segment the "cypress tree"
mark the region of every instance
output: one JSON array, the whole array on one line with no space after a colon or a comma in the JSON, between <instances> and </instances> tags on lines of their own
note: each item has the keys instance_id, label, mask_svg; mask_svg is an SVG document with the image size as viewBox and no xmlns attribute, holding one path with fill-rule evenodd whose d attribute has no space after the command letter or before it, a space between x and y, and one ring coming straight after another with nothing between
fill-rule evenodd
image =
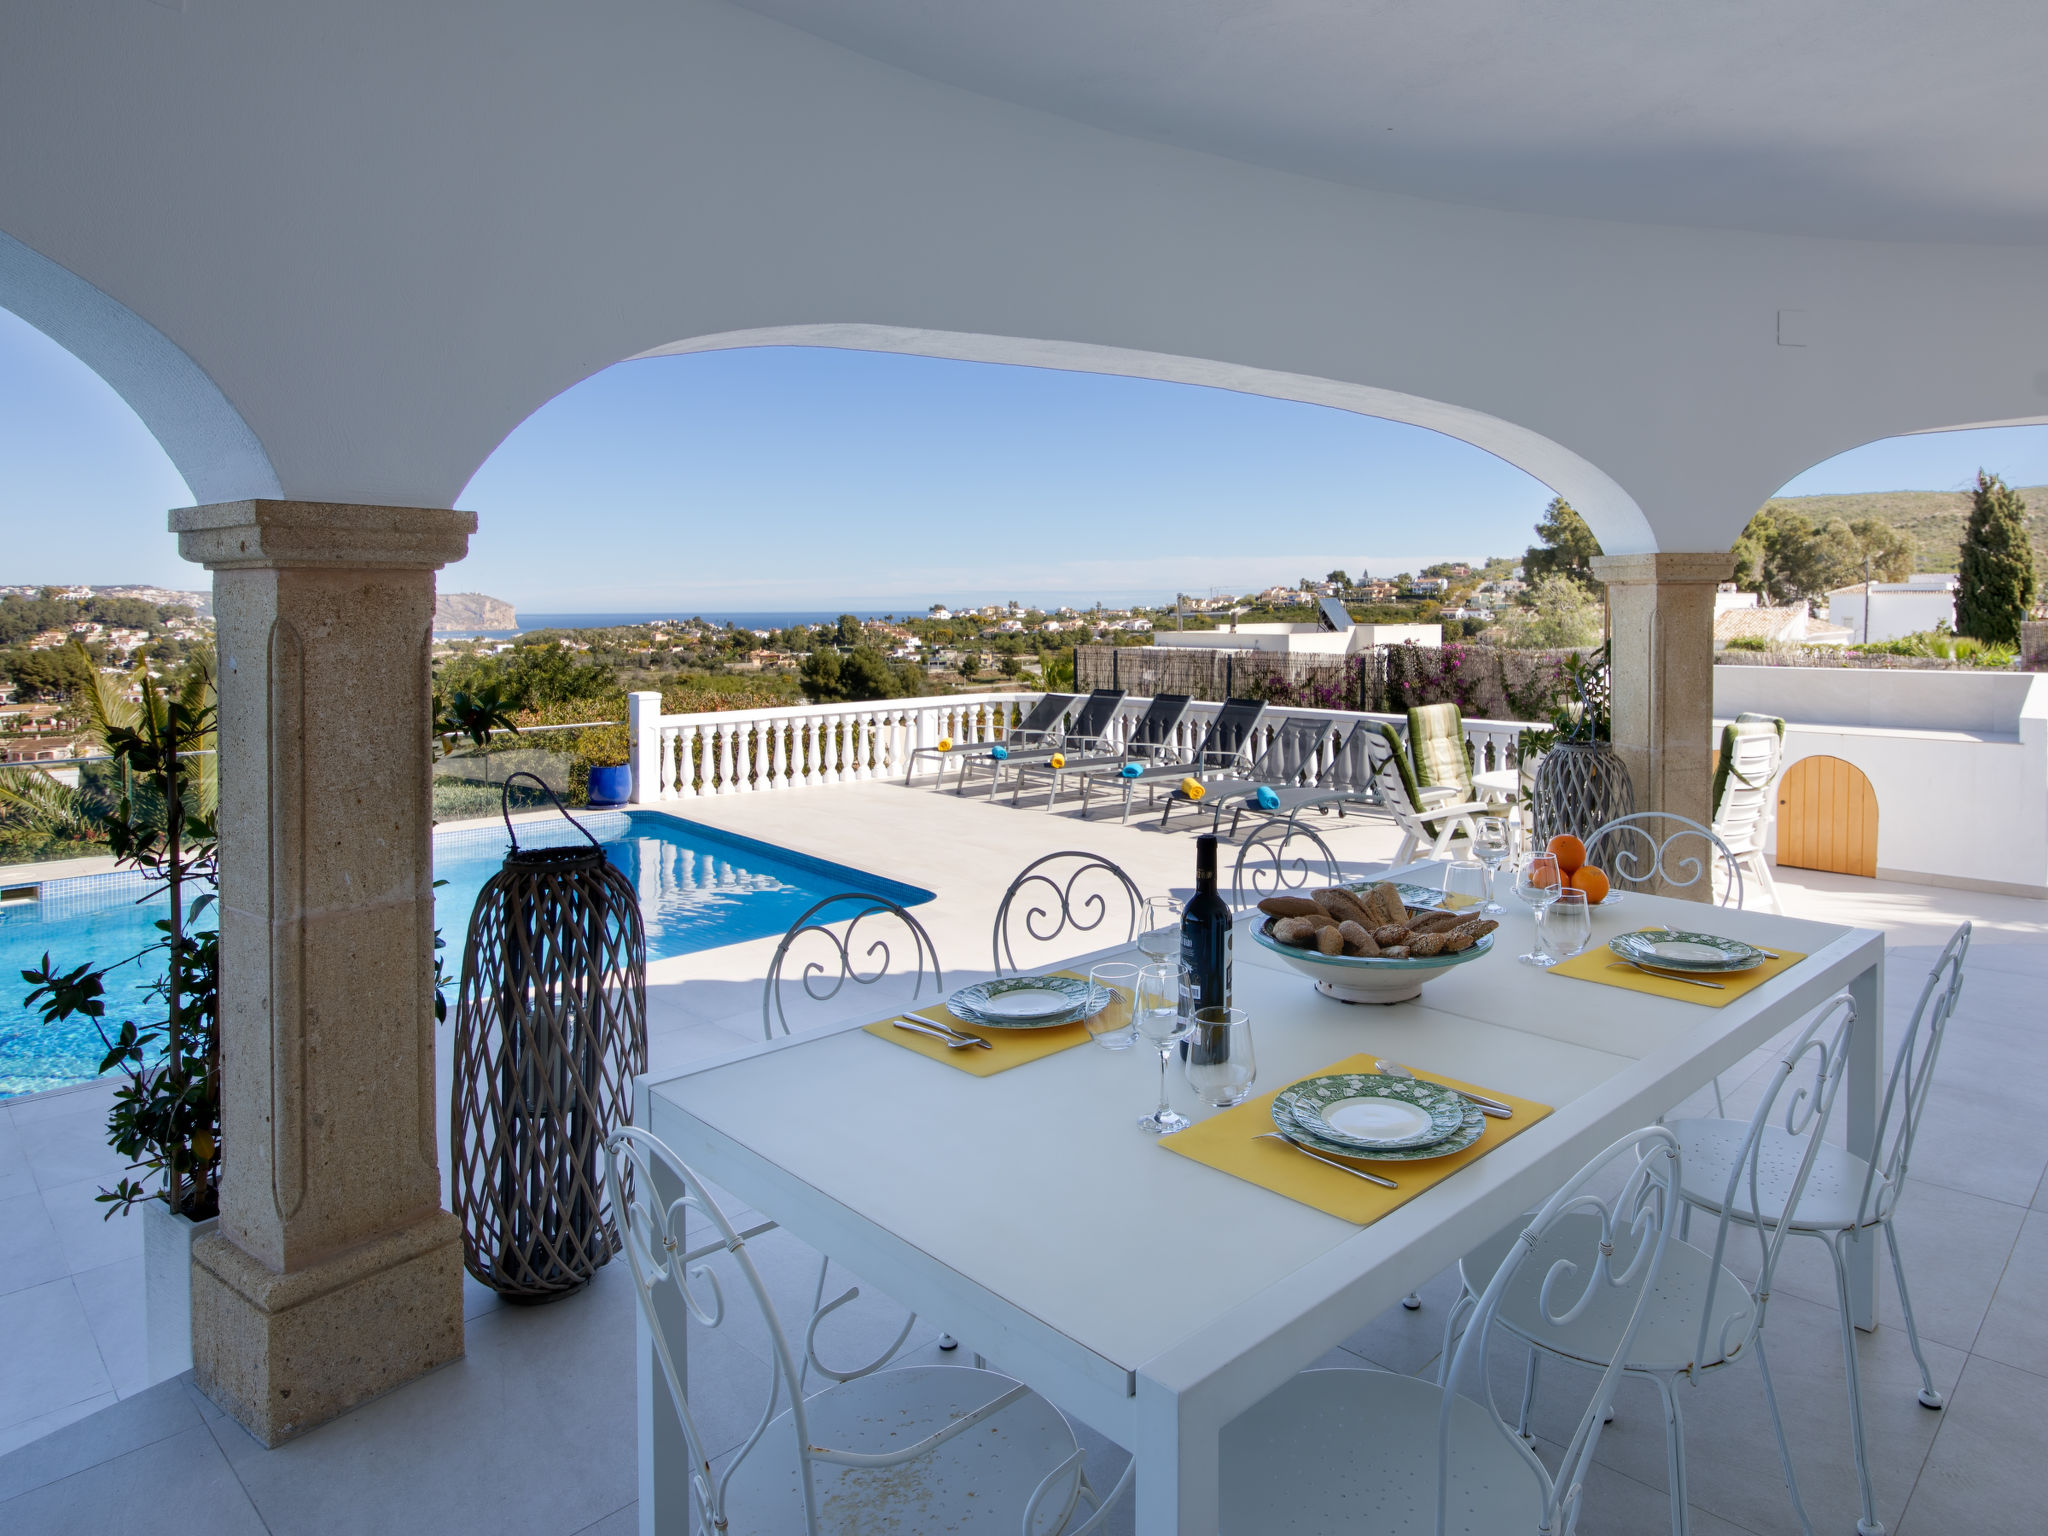
<instances>
[{"instance_id":1,"label":"cypress tree","mask_svg":"<svg viewBox=\"0 0 2048 1536\"><path fill-rule=\"evenodd\" d=\"M1956 629L1958 634L2014 648L2020 642L2020 623L2032 612L2036 581L2024 501L1998 477L1980 470L1961 556Z\"/></svg>"}]
</instances>

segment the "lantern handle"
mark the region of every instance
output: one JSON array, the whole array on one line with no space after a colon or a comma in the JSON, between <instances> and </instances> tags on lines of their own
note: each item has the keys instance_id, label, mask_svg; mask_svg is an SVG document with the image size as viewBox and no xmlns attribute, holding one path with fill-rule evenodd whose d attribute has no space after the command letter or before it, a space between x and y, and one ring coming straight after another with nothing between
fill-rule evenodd
<instances>
[{"instance_id":1,"label":"lantern handle","mask_svg":"<svg viewBox=\"0 0 2048 1536\"><path fill-rule=\"evenodd\" d=\"M501 789L501 808L511 845L511 852L515 854L520 850L510 816L510 789L514 780L527 778L540 788L554 804L555 809L597 848L601 851L603 846L584 826L573 817L550 786L536 774L522 770L508 774Z\"/></svg>"}]
</instances>

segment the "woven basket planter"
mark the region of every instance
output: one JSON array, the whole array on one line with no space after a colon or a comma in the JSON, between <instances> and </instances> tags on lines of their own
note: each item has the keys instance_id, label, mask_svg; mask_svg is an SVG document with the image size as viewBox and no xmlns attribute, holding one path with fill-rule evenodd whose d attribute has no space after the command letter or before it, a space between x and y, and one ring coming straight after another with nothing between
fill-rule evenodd
<instances>
[{"instance_id":1,"label":"woven basket planter","mask_svg":"<svg viewBox=\"0 0 2048 1536\"><path fill-rule=\"evenodd\" d=\"M618 1246L603 1187L603 1142L631 1113L631 1079L646 1068L645 939L636 891L597 845L520 849L514 834L512 849L476 901L465 945L455 1026L451 1131L454 1211L463 1226L466 1268L477 1280L513 1301L542 1302L569 1294L587 1282Z\"/></svg>"},{"instance_id":2,"label":"woven basket planter","mask_svg":"<svg viewBox=\"0 0 2048 1536\"><path fill-rule=\"evenodd\" d=\"M1567 833L1583 840L1611 820L1635 812L1633 785L1626 766L1608 743L1559 741L1545 752L1538 766L1532 792L1534 832L1538 846L1546 845L1551 837Z\"/></svg>"}]
</instances>

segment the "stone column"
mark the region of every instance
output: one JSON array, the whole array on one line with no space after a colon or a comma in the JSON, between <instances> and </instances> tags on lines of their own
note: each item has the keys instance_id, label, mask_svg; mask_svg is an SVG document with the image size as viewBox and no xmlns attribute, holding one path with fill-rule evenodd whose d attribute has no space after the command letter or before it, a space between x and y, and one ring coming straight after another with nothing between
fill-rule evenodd
<instances>
[{"instance_id":1,"label":"stone column","mask_svg":"<svg viewBox=\"0 0 2048 1536\"><path fill-rule=\"evenodd\" d=\"M1612 724L1614 745L1633 778L1637 809L1671 812L1705 824L1711 819L1713 687L1713 624L1716 588L1733 573L1734 556L1727 553L1657 553L1594 557L1591 568L1608 587L1612 641Z\"/></svg>"},{"instance_id":2,"label":"stone column","mask_svg":"<svg viewBox=\"0 0 2048 1536\"><path fill-rule=\"evenodd\" d=\"M199 1386L269 1446L463 1354L461 1238L456 1220L441 1207L432 1012L431 699L429 654L436 568L465 554L474 514L440 509L254 501L176 509L170 516L183 555L213 570L219 670L222 1105L224 1161L220 1228L193 1248L194 1367Z\"/></svg>"}]
</instances>

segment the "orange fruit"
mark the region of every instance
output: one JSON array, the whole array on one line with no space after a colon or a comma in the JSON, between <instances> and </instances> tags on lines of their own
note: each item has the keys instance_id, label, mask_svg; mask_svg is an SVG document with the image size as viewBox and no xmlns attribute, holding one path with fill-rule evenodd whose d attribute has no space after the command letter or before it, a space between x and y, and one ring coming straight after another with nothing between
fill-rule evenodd
<instances>
[{"instance_id":1,"label":"orange fruit","mask_svg":"<svg viewBox=\"0 0 2048 1536\"><path fill-rule=\"evenodd\" d=\"M1609 878L1599 868L1589 865L1583 865L1570 875L1570 883L1585 892L1589 904L1599 905L1610 892Z\"/></svg>"},{"instance_id":2,"label":"orange fruit","mask_svg":"<svg viewBox=\"0 0 2048 1536\"><path fill-rule=\"evenodd\" d=\"M1548 852L1557 859L1561 871L1569 877L1586 863L1586 850L1581 840L1569 834L1560 834L1553 837L1548 844Z\"/></svg>"},{"instance_id":3,"label":"orange fruit","mask_svg":"<svg viewBox=\"0 0 2048 1536\"><path fill-rule=\"evenodd\" d=\"M1528 876L1530 885L1545 887L1560 884L1562 879L1557 860L1547 855L1538 855L1531 858L1528 863Z\"/></svg>"}]
</instances>

